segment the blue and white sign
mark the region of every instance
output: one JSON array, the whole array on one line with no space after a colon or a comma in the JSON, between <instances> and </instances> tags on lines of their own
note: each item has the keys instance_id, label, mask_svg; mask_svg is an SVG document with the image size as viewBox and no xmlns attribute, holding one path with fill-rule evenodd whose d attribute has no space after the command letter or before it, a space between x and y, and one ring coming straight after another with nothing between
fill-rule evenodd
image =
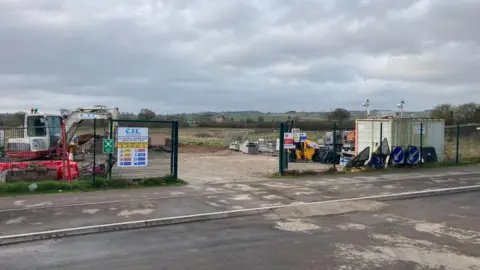
<instances>
[{"instance_id":1,"label":"blue and white sign","mask_svg":"<svg viewBox=\"0 0 480 270\"><path fill-rule=\"evenodd\" d=\"M398 165L399 164L403 164L405 160L405 148L400 146L398 147L396 147L393 149L391 154L392 162L393 163Z\"/></svg>"},{"instance_id":2,"label":"blue and white sign","mask_svg":"<svg viewBox=\"0 0 480 270\"><path fill-rule=\"evenodd\" d=\"M417 164L419 161L420 157L420 153L418 148L414 146L410 146L408 149L407 162L409 164Z\"/></svg>"},{"instance_id":3,"label":"blue and white sign","mask_svg":"<svg viewBox=\"0 0 480 270\"><path fill-rule=\"evenodd\" d=\"M382 161L380 157L375 155L373 155L370 162L371 162L372 169L373 168L378 168L382 166Z\"/></svg>"},{"instance_id":4,"label":"blue and white sign","mask_svg":"<svg viewBox=\"0 0 480 270\"><path fill-rule=\"evenodd\" d=\"M300 133L300 142L303 142L307 140L307 133Z\"/></svg>"},{"instance_id":5,"label":"blue and white sign","mask_svg":"<svg viewBox=\"0 0 480 270\"><path fill-rule=\"evenodd\" d=\"M96 114L92 113L83 113L79 114L80 118L83 119L95 119L97 117Z\"/></svg>"}]
</instances>

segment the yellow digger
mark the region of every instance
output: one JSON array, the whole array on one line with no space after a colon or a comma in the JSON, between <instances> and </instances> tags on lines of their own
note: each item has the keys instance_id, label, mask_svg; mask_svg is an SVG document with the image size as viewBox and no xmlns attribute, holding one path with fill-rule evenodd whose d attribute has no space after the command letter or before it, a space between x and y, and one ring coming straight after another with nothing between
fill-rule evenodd
<instances>
[{"instance_id":1,"label":"yellow digger","mask_svg":"<svg viewBox=\"0 0 480 270\"><path fill-rule=\"evenodd\" d=\"M288 150L289 154L289 162L304 161L310 161L319 162L320 160L320 148L318 144L310 140L306 140L304 141L295 143L296 147L296 149L294 149Z\"/></svg>"}]
</instances>

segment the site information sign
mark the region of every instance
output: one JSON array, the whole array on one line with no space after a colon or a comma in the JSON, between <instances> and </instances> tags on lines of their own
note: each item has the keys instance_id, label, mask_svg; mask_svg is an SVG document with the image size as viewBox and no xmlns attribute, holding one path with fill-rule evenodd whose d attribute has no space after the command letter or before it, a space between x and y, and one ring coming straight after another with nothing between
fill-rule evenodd
<instances>
[{"instance_id":1,"label":"site information sign","mask_svg":"<svg viewBox=\"0 0 480 270\"><path fill-rule=\"evenodd\" d=\"M295 149L294 140L294 134L292 133L284 133L284 149Z\"/></svg>"},{"instance_id":2,"label":"site information sign","mask_svg":"<svg viewBox=\"0 0 480 270\"><path fill-rule=\"evenodd\" d=\"M148 165L148 128L139 128L123 127L119 127L117 135L118 151L118 167L142 167Z\"/></svg>"}]
</instances>

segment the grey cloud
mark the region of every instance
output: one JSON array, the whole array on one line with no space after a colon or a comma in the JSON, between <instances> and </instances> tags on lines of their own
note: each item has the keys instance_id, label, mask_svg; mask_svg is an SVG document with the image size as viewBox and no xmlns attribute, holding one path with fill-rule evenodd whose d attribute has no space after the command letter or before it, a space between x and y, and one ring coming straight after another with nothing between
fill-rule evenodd
<instances>
[{"instance_id":1,"label":"grey cloud","mask_svg":"<svg viewBox=\"0 0 480 270\"><path fill-rule=\"evenodd\" d=\"M342 107L357 109L362 99L368 96L379 103L392 108L399 98L406 98L413 109L423 109L445 102L463 102L480 99L479 84L480 34L474 29L479 22L480 1L458 0L351 1L347 0L327 1L272 1L141 0L137 1L118 0L92 1L30 0L30 1L0 1L0 93L8 102L1 110L17 110L31 107L26 100L17 100L19 91L34 99L36 103L54 110L60 107L106 103L134 112L147 106L160 113L201 111L206 110L258 109L263 111L314 110Z\"/></svg>"}]
</instances>

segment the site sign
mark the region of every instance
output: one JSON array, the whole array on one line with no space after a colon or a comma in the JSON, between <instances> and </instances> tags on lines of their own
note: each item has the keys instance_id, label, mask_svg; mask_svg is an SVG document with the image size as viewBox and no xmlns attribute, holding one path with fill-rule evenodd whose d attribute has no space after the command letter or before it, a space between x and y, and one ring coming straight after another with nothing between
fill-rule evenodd
<instances>
[{"instance_id":1,"label":"site sign","mask_svg":"<svg viewBox=\"0 0 480 270\"><path fill-rule=\"evenodd\" d=\"M118 167L142 167L148 165L148 128L119 127L117 133L118 155L117 160Z\"/></svg>"},{"instance_id":2,"label":"site sign","mask_svg":"<svg viewBox=\"0 0 480 270\"><path fill-rule=\"evenodd\" d=\"M292 133L284 133L284 149L295 149L294 140L294 134Z\"/></svg>"},{"instance_id":3,"label":"site sign","mask_svg":"<svg viewBox=\"0 0 480 270\"><path fill-rule=\"evenodd\" d=\"M103 153L106 154L113 154L114 152L114 140L112 139L104 139L103 142Z\"/></svg>"}]
</instances>

